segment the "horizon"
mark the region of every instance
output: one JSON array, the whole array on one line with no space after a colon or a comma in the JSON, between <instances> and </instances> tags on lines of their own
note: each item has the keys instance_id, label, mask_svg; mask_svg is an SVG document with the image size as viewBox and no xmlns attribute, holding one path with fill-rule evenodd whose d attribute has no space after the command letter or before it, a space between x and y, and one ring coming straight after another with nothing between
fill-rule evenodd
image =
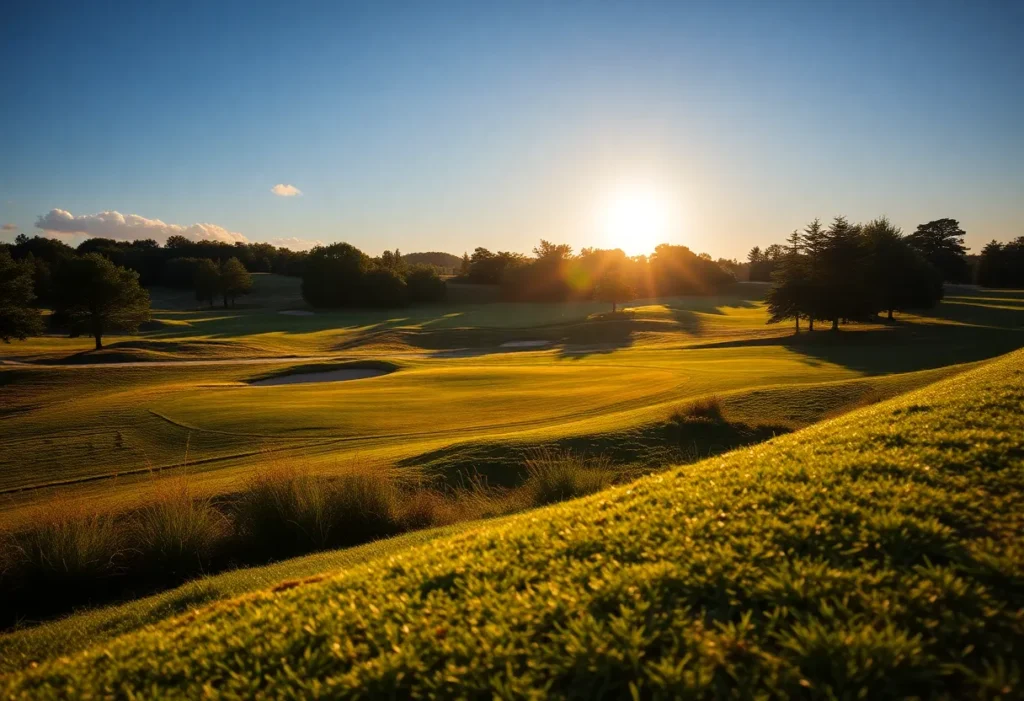
<instances>
[{"instance_id":1,"label":"horizon","mask_svg":"<svg viewBox=\"0 0 1024 701\"><path fill-rule=\"evenodd\" d=\"M988 240L1006 241L1024 233L1024 141L1018 123L1024 108L1023 5L996 3L841 7L796 3L774 8L755 4L549 6L529 3L484 10L469 3L375 6L330 5L301 11L275 5L157 6L87 9L58 3L23 5L11 11L5 94L11 106L0 118L6 140L0 186L0 241L12 241L17 234L57 236L73 246L88 237L167 239L168 235L291 246L346 241L375 256L383 250L469 252L478 246L528 254L541 238L580 248L622 248L633 256L662 241L719 257L744 260L749 248L777 243L815 217L865 221L885 214L907 234L930 219L958 218L975 255Z\"/></svg>"}]
</instances>

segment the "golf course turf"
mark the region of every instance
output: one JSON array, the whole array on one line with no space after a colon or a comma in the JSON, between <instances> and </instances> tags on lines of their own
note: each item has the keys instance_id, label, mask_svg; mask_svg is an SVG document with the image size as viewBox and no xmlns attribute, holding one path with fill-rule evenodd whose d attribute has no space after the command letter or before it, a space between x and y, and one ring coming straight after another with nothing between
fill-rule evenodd
<instances>
[{"instance_id":1,"label":"golf course turf","mask_svg":"<svg viewBox=\"0 0 1024 701\"><path fill-rule=\"evenodd\" d=\"M33 698L167 697L276 698L407 696L509 697L802 696L853 698L1020 696L1024 623L1024 353L1016 352L936 384L756 446L651 476L577 501L529 512L350 567L221 602L4 678L5 696Z\"/></svg>"}]
</instances>

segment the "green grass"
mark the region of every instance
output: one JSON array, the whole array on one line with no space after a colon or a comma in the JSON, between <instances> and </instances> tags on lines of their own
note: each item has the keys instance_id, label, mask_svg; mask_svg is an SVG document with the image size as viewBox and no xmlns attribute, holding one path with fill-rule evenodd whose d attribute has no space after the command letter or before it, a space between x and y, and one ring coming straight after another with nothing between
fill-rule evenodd
<instances>
[{"instance_id":1,"label":"green grass","mask_svg":"<svg viewBox=\"0 0 1024 701\"><path fill-rule=\"evenodd\" d=\"M1019 352L956 377L752 448L639 480L635 483L368 561L327 578L251 594L139 630L7 678L5 695L44 698L99 696L196 697L214 690L219 697L472 696L590 697L755 695L890 698L912 696L1020 696L1024 640L1024 353Z\"/></svg>"},{"instance_id":2,"label":"green grass","mask_svg":"<svg viewBox=\"0 0 1024 701\"><path fill-rule=\"evenodd\" d=\"M463 531L478 524L463 523L446 527L420 531L347 549L325 552L292 559L260 567L245 568L195 580L168 591L122 604L81 612L64 618L0 635L0 675L19 671L37 663L71 654L87 647L203 607L213 602L281 584L347 568L372 559L384 558L400 551L440 537Z\"/></svg>"}]
</instances>

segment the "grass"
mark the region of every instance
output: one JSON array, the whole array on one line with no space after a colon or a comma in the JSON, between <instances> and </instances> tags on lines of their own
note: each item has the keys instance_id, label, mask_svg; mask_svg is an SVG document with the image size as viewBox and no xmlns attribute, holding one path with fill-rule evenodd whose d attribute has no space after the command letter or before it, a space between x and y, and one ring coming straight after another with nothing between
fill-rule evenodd
<instances>
[{"instance_id":1,"label":"grass","mask_svg":"<svg viewBox=\"0 0 1024 701\"><path fill-rule=\"evenodd\" d=\"M739 696L885 698L944 696L1017 697L1022 693L1020 660L1024 655L1024 414L1024 353L1017 353L951 379L772 441L573 501L430 542L328 576L247 595L159 623L5 678L5 696L40 698L113 695L249 697L372 696Z\"/></svg>"}]
</instances>

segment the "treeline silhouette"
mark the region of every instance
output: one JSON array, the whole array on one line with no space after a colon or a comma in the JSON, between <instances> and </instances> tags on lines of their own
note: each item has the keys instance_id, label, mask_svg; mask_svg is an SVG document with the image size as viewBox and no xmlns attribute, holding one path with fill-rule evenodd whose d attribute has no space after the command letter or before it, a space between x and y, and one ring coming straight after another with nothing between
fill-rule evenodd
<instances>
[{"instance_id":1,"label":"treeline silhouette","mask_svg":"<svg viewBox=\"0 0 1024 701\"><path fill-rule=\"evenodd\" d=\"M627 257L620 249L584 248L576 255L568 244L555 244L542 239L531 258L507 251L492 252L484 248L476 248L472 255L464 255L460 275L451 282L500 285L503 299L515 301L534 301L557 302L576 300L599 299L615 305L633 298L643 298L668 295L711 294L736 281L734 275L705 254L694 254L687 246L660 244L650 256Z\"/></svg>"},{"instance_id":2,"label":"treeline silhouette","mask_svg":"<svg viewBox=\"0 0 1024 701\"><path fill-rule=\"evenodd\" d=\"M771 323L793 318L798 332L801 319L807 319L812 330L815 321L829 321L833 330L838 330L841 321L871 319L883 310L891 321L894 311L931 308L943 297L943 272L914 246L913 236L905 236L884 217L862 224L853 224L840 215L826 227L816 218L802 232L794 231L777 257L772 275L773 285L766 297Z\"/></svg>"},{"instance_id":3,"label":"treeline silhouette","mask_svg":"<svg viewBox=\"0 0 1024 701\"><path fill-rule=\"evenodd\" d=\"M440 302L446 298L446 285L435 266L423 264L408 265L398 250L385 252L379 257L372 258L348 243L338 243L327 246L317 246L311 250L305 262L301 288L303 297L311 306L328 308L345 307L398 307L410 304Z\"/></svg>"},{"instance_id":4,"label":"treeline silhouette","mask_svg":"<svg viewBox=\"0 0 1024 701\"><path fill-rule=\"evenodd\" d=\"M1024 289L1024 235L1004 244L992 241L984 247L978 262L977 273L977 282L984 287Z\"/></svg>"}]
</instances>

